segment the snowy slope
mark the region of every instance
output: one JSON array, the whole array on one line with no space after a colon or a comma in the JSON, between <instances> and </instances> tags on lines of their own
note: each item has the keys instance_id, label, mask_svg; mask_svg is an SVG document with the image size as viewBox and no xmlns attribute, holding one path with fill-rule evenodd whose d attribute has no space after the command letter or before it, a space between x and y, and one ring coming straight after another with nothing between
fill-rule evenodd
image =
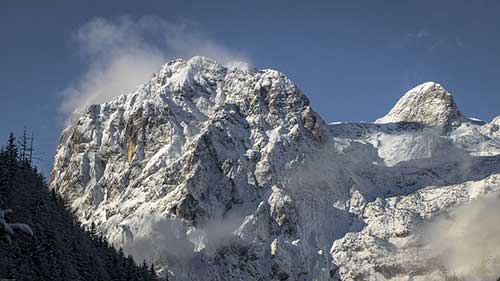
<instances>
[{"instance_id":1,"label":"snowy slope","mask_svg":"<svg viewBox=\"0 0 500 281\"><path fill-rule=\"evenodd\" d=\"M66 199L84 224L96 223L102 233L118 246L122 246L138 259L147 258L161 266L164 274L175 276L175 280L345 280L386 280L411 276L444 276L446 269L436 265L424 267L434 258L430 252L420 263L413 259L418 248L409 246L407 242L422 223L458 204L494 191L500 186L500 147L499 118L489 124L464 117L447 91L438 84L429 82L410 90L386 116L373 123L343 123L327 124L311 108L308 100L286 76L276 71L227 68L201 56L186 60L176 60L168 63L148 82L132 93L118 97L101 105L93 105L61 134L50 185ZM436 194L444 194L433 201L426 200Z\"/></svg>"}]
</instances>

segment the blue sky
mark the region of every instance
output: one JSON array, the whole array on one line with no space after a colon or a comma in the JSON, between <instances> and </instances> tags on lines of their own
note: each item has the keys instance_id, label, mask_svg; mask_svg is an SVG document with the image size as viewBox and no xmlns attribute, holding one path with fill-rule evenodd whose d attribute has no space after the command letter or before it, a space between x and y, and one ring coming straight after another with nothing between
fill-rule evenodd
<instances>
[{"instance_id":1,"label":"blue sky","mask_svg":"<svg viewBox=\"0 0 500 281\"><path fill-rule=\"evenodd\" d=\"M500 113L500 94L498 84L500 73L500 1L234 1L127 1L43 1L5 0L0 3L0 137L5 140L11 129L19 134L24 126L33 131L40 159L38 164L48 174L59 136L69 112L93 92L105 93L89 101L99 101L107 98L107 92L114 90L119 76L129 77L135 73L115 71L135 62L141 65L140 70L145 72L176 56L188 56L198 53L221 59L245 59L258 68L273 68L282 71L297 83L326 121L370 121L384 115L404 92L414 85L430 80L438 82L453 93L460 108L467 116L490 120ZM102 27L108 31L101 34Z\"/></svg>"}]
</instances>

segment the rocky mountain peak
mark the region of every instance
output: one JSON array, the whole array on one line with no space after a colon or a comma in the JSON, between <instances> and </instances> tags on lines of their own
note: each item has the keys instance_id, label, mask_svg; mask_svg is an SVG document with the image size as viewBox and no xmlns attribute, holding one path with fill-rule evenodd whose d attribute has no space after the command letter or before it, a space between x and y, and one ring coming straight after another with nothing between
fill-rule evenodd
<instances>
[{"instance_id":1,"label":"rocky mountain peak","mask_svg":"<svg viewBox=\"0 0 500 281\"><path fill-rule=\"evenodd\" d=\"M408 91L396 104L387 115L375 121L375 123L415 122L416 123L422 123L426 125L449 128L457 125L466 119L459 110L451 94L443 87L439 84L434 82L426 82L415 87Z\"/></svg>"},{"instance_id":2,"label":"rocky mountain peak","mask_svg":"<svg viewBox=\"0 0 500 281\"><path fill-rule=\"evenodd\" d=\"M92 225L114 245L133 255L135 259L152 261L169 280L276 280L300 281L313 280L367 280L369 276L379 276L378 280L395 280L399 277L422 275L420 280L444 280L425 278L431 275L445 276L440 265L424 268L433 258L412 261L419 248L404 248L393 239L407 239L418 225L450 207L480 194L500 190L500 137L494 127L473 122L455 129L454 123L466 120L457 108L450 94L438 84L432 82L423 84L409 91L379 123L398 122L418 122L428 126L400 123L393 126L382 126L369 123L340 123L328 125L312 109L308 99L284 74L274 70L256 70L245 67L225 66L201 56L187 60L174 60L163 65L158 73L135 91L91 108L64 131L56 154L50 187L64 198L84 225ZM435 133L434 126L450 127L451 133L444 136ZM403 250L402 258L393 255L394 249Z\"/></svg>"}]
</instances>

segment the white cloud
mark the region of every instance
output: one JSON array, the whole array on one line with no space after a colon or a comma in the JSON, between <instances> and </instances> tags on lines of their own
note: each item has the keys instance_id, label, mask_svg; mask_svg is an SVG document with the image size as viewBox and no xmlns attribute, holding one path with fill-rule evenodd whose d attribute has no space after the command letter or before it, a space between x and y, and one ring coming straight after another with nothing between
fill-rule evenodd
<instances>
[{"instance_id":1,"label":"white cloud","mask_svg":"<svg viewBox=\"0 0 500 281\"><path fill-rule=\"evenodd\" d=\"M425 232L425 236L430 247L439 255L440 260L450 273L466 281L495 280L500 276L500 224L498 223L500 219L500 200L496 197L486 197L488 198L479 199L463 206L457 208L451 213L451 217L442 217L430 225Z\"/></svg>"},{"instance_id":2,"label":"white cloud","mask_svg":"<svg viewBox=\"0 0 500 281\"><path fill-rule=\"evenodd\" d=\"M121 94L130 92L150 78L153 73L158 71L161 65L170 59L179 58L189 58L196 55L206 56L226 65L232 65L238 61L249 61L246 57L240 53L230 50L204 35L195 24L191 23L174 24L157 17L143 17L136 19L124 17L114 21L101 18L93 19L82 26L76 32L74 38L77 50L88 67L85 73L74 83L68 86L63 92L63 99L60 109L66 115L84 110L90 104L101 103Z\"/></svg>"}]
</instances>

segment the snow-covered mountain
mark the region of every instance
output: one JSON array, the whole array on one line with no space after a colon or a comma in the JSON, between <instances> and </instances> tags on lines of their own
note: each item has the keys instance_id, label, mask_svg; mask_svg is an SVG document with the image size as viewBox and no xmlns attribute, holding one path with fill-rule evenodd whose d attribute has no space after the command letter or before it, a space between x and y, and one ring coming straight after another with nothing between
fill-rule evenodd
<instances>
[{"instance_id":1,"label":"snow-covered mountain","mask_svg":"<svg viewBox=\"0 0 500 281\"><path fill-rule=\"evenodd\" d=\"M453 210L455 206L500 190L500 117L489 123L467 118L460 112L451 95L440 85L429 81L407 92L389 113L374 123L327 123L312 109L306 96L284 75L278 71L228 68L200 56L188 60L175 60L165 64L151 80L133 92L100 105L93 105L62 132L51 177L51 187L65 198L84 224L95 223L103 234L117 246L122 246L138 259L147 258L161 267L163 272L179 280L440 280L455 274L438 259L440 254L422 242L420 229L430 221Z\"/></svg>"}]
</instances>

